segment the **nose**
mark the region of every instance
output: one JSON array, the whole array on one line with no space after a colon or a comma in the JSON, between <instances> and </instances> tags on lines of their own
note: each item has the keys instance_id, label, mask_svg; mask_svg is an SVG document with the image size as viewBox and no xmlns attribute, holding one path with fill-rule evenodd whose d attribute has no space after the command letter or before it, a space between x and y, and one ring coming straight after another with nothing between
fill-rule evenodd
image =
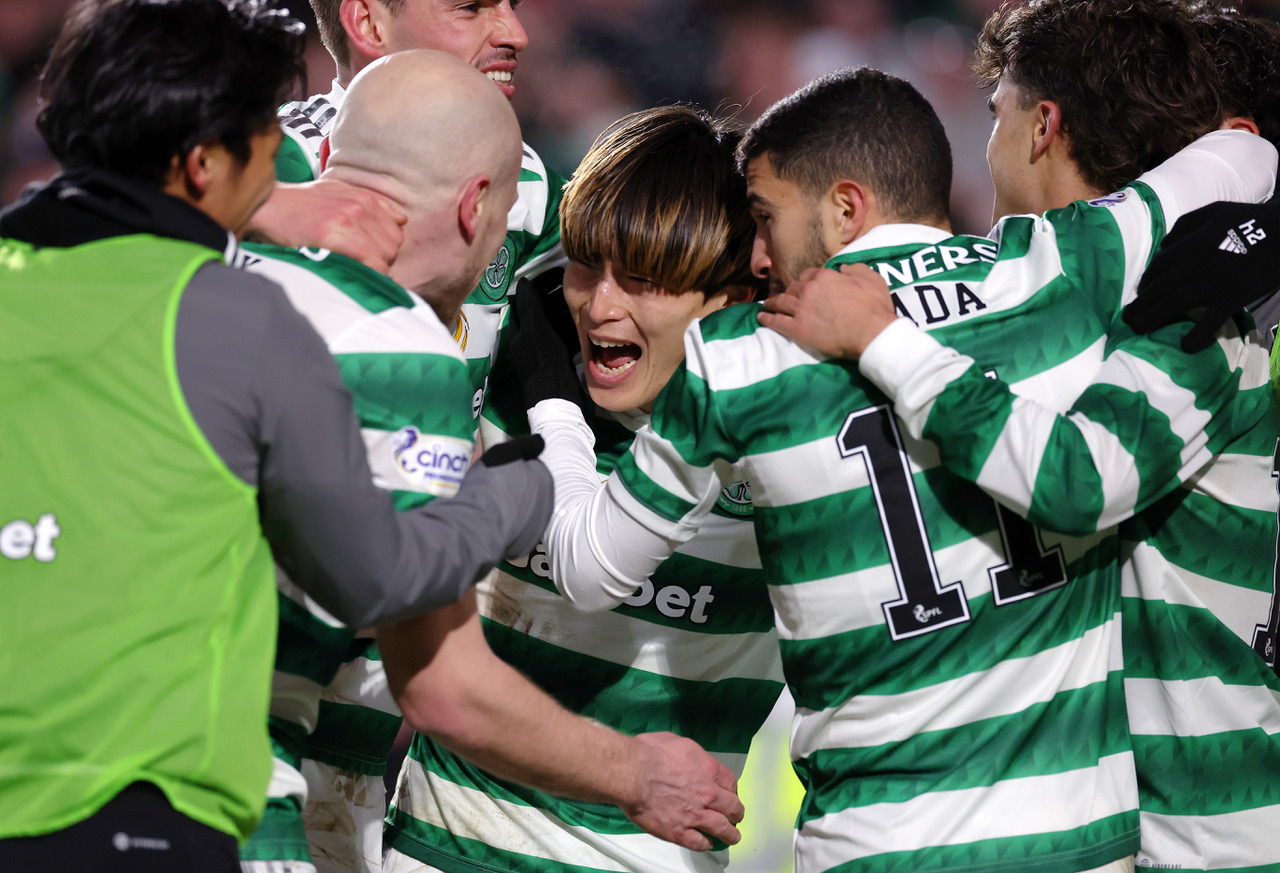
<instances>
[{"instance_id":1,"label":"nose","mask_svg":"<svg viewBox=\"0 0 1280 873\"><path fill-rule=\"evenodd\" d=\"M519 20L515 10L509 3L504 2L501 6L501 18L495 33L498 44L509 47L518 53L524 50L528 44L528 35Z\"/></svg>"},{"instance_id":2,"label":"nose","mask_svg":"<svg viewBox=\"0 0 1280 873\"><path fill-rule=\"evenodd\" d=\"M758 232L753 243L751 259L750 263L752 274L758 278L768 279L772 268L772 260L768 250L767 240Z\"/></svg>"},{"instance_id":3,"label":"nose","mask_svg":"<svg viewBox=\"0 0 1280 873\"><path fill-rule=\"evenodd\" d=\"M625 315L622 305L623 297L623 291L620 287L608 274L598 280L591 289L590 297L586 309L586 315L593 324L600 325L619 320Z\"/></svg>"}]
</instances>

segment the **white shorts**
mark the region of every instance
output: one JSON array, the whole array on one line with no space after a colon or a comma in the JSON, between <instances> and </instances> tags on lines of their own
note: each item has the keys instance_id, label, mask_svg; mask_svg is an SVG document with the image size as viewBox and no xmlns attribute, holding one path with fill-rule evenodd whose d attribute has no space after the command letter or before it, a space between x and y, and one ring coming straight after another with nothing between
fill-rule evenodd
<instances>
[{"instance_id":1,"label":"white shorts","mask_svg":"<svg viewBox=\"0 0 1280 873\"><path fill-rule=\"evenodd\" d=\"M382 831L386 808L385 786L381 776L370 776L339 769L308 759L303 759L301 771L307 782L308 800L303 810L303 817L309 848L317 873L380 873L382 866Z\"/></svg>"}]
</instances>

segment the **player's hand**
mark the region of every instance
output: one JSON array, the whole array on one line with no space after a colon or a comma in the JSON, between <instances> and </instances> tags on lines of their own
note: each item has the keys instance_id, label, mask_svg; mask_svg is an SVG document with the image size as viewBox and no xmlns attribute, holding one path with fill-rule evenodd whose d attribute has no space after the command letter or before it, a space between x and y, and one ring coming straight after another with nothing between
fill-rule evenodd
<instances>
[{"instance_id":1,"label":"player's hand","mask_svg":"<svg viewBox=\"0 0 1280 873\"><path fill-rule=\"evenodd\" d=\"M459 490L458 498L476 488L478 494L506 495L503 508L491 510L494 527L500 531L507 545L503 557L513 559L528 555L542 538L554 506L554 485L550 470L537 458L545 446L542 437L536 434L516 437L486 450L467 471Z\"/></svg>"},{"instance_id":2,"label":"player's hand","mask_svg":"<svg viewBox=\"0 0 1280 873\"><path fill-rule=\"evenodd\" d=\"M866 264L842 265L838 272L827 268L807 270L782 293L768 297L757 316L759 323L777 331L808 350L830 358L857 359L873 339L897 317L885 280Z\"/></svg>"},{"instance_id":3,"label":"player's hand","mask_svg":"<svg viewBox=\"0 0 1280 873\"><path fill-rule=\"evenodd\" d=\"M490 468L500 466L518 461L529 461L537 458L545 447L543 437L537 434L513 437L488 449L477 459L476 463Z\"/></svg>"},{"instance_id":4,"label":"player's hand","mask_svg":"<svg viewBox=\"0 0 1280 873\"><path fill-rule=\"evenodd\" d=\"M636 762L636 784L632 794L636 801L621 807L629 818L648 833L694 851L706 851L712 847L711 836L731 846L742 839L735 825L742 820L744 809L737 795L737 780L733 773L693 741L668 732L639 734L636 738L641 760Z\"/></svg>"},{"instance_id":5,"label":"player's hand","mask_svg":"<svg viewBox=\"0 0 1280 873\"><path fill-rule=\"evenodd\" d=\"M564 309L563 293L559 288L549 291L524 278L518 282L511 309L509 342L521 383L526 409L531 409L541 400L552 398L566 399L581 406L583 396L572 359L578 348L569 349L553 324L547 310L554 305Z\"/></svg>"},{"instance_id":6,"label":"player's hand","mask_svg":"<svg viewBox=\"0 0 1280 873\"><path fill-rule=\"evenodd\" d=\"M393 263L403 240L402 224L408 219L390 200L369 190L355 187L330 177L312 182L296 184L277 184L271 196L254 215L249 225L249 235L283 246L323 248L351 257L385 274Z\"/></svg>"},{"instance_id":7,"label":"player's hand","mask_svg":"<svg viewBox=\"0 0 1280 873\"><path fill-rule=\"evenodd\" d=\"M1210 346L1218 329L1234 315L1271 294L1280 284L1280 198L1262 204L1216 203L1200 208L1180 218L1139 282L1137 299L1124 308L1123 319L1137 333L1148 333L1183 319L1194 323L1182 339L1182 349L1191 353Z\"/></svg>"}]
</instances>

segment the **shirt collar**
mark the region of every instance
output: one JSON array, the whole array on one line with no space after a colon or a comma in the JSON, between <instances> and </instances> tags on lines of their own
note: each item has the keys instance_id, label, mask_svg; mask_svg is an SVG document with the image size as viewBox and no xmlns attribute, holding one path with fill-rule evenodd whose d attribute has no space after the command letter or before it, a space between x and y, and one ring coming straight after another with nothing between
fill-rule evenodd
<instances>
[{"instance_id":1,"label":"shirt collar","mask_svg":"<svg viewBox=\"0 0 1280 873\"><path fill-rule=\"evenodd\" d=\"M833 257L847 254L906 245L932 245L955 236L953 232L928 225L909 223L880 224L844 247Z\"/></svg>"}]
</instances>

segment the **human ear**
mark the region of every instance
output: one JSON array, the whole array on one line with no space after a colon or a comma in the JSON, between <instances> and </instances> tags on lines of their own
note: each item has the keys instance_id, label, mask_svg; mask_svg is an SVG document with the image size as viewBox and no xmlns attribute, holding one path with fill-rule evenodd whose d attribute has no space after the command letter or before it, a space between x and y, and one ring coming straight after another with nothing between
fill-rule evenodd
<instances>
[{"instance_id":1,"label":"human ear","mask_svg":"<svg viewBox=\"0 0 1280 873\"><path fill-rule=\"evenodd\" d=\"M828 251L834 252L842 249L861 234L866 223L869 204L869 193L863 186L849 179L843 179L834 184L824 199L824 232L828 237L825 241Z\"/></svg>"},{"instance_id":2,"label":"human ear","mask_svg":"<svg viewBox=\"0 0 1280 873\"><path fill-rule=\"evenodd\" d=\"M1260 135L1260 131L1255 121L1247 117L1241 116L1230 116L1223 121L1220 129L1231 130L1243 130L1252 133L1256 135Z\"/></svg>"},{"instance_id":3,"label":"human ear","mask_svg":"<svg viewBox=\"0 0 1280 873\"><path fill-rule=\"evenodd\" d=\"M342 0L339 12L339 17L351 50L376 60L389 53L385 8L375 0Z\"/></svg>"},{"instance_id":4,"label":"human ear","mask_svg":"<svg viewBox=\"0 0 1280 873\"><path fill-rule=\"evenodd\" d=\"M482 174L474 177L469 181L463 191L459 206L459 229L465 241L469 246L475 239L479 230L482 214L487 205L487 196L491 183L490 177Z\"/></svg>"},{"instance_id":5,"label":"human ear","mask_svg":"<svg viewBox=\"0 0 1280 873\"><path fill-rule=\"evenodd\" d=\"M1060 106L1055 101L1045 100L1040 100L1036 106L1037 118L1033 131L1032 152L1031 157L1033 161L1047 153L1054 140L1058 138L1062 131L1062 114Z\"/></svg>"}]
</instances>

